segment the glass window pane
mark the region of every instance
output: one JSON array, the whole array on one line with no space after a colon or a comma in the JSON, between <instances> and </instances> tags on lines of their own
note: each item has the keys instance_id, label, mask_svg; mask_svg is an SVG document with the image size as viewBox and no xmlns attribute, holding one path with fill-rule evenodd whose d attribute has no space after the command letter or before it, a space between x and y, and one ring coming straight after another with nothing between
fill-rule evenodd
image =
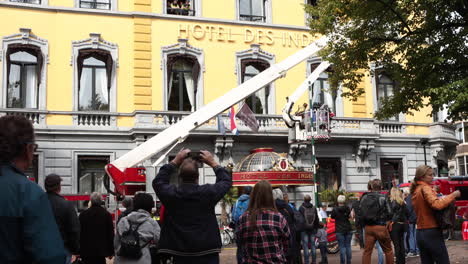
<instances>
[{"instance_id":1,"label":"glass window pane","mask_svg":"<svg viewBox=\"0 0 468 264\"><path fill-rule=\"evenodd\" d=\"M79 193L89 194L92 193L92 182L93 174L91 173L86 173L82 175L80 175L79 182Z\"/></svg>"},{"instance_id":2,"label":"glass window pane","mask_svg":"<svg viewBox=\"0 0 468 264\"><path fill-rule=\"evenodd\" d=\"M20 62L27 63L37 63L37 57L28 53L23 51L18 51L20 52L16 52L10 55L10 61Z\"/></svg>"},{"instance_id":3,"label":"glass window pane","mask_svg":"<svg viewBox=\"0 0 468 264\"><path fill-rule=\"evenodd\" d=\"M83 8L93 8L93 7L92 3L88 2L80 2L80 7Z\"/></svg>"},{"instance_id":4,"label":"glass window pane","mask_svg":"<svg viewBox=\"0 0 468 264\"><path fill-rule=\"evenodd\" d=\"M253 0L240 0L239 10L241 15L251 15L250 2Z\"/></svg>"},{"instance_id":5,"label":"glass window pane","mask_svg":"<svg viewBox=\"0 0 468 264\"><path fill-rule=\"evenodd\" d=\"M22 108L23 104L21 100L21 69L20 65L12 64L11 64L10 68L10 72L9 76L7 96L8 100L8 107L11 108Z\"/></svg>"},{"instance_id":6,"label":"glass window pane","mask_svg":"<svg viewBox=\"0 0 468 264\"><path fill-rule=\"evenodd\" d=\"M105 111L109 111L109 99L108 86L106 69L104 68L97 68L96 71L96 82L95 86L96 92L94 100L95 100L95 110Z\"/></svg>"},{"instance_id":7,"label":"glass window pane","mask_svg":"<svg viewBox=\"0 0 468 264\"><path fill-rule=\"evenodd\" d=\"M80 81L79 98L79 110L81 111L92 110L92 82L93 78L92 73L92 68L88 68L84 67L82 72Z\"/></svg>"},{"instance_id":8,"label":"glass window pane","mask_svg":"<svg viewBox=\"0 0 468 264\"><path fill-rule=\"evenodd\" d=\"M83 65L86 66L105 66L105 63L104 62L93 57L88 57L90 58L86 58L83 62Z\"/></svg>"},{"instance_id":9,"label":"glass window pane","mask_svg":"<svg viewBox=\"0 0 468 264\"><path fill-rule=\"evenodd\" d=\"M24 83L23 81L24 87L24 98L26 102L25 101L25 108L37 108L37 101L38 85L37 80L36 65L29 65L25 67L25 72L23 78L25 78Z\"/></svg>"},{"instance_id":10,"label":"glass window pane","mask_svg":"<svg viewBox=\"0 0 468 264\"><path fill-rule=\"evenodd\" d=\"M252 15L259 16L263 16L263 5L264 1L262 0L252 0Z\"/></svg>"}]
</instances>

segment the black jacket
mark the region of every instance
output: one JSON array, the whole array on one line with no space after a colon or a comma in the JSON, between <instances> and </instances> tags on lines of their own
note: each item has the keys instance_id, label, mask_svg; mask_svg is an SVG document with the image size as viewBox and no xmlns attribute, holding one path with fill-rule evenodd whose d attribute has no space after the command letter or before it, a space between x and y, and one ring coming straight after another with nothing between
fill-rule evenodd
<instances>
[{"instance_id":1,"label":"black jacket","mask_svg":"<svg viewBox=\"0 0 468 264\"><path fill-rule=\"evenodd\" d=\"M106 257L114 255L114 249L113 245L114 235L113 223L111 214L104 208L100 206L93 205L88 209L80 214L79 218L81 227L80 244L80 255L87 257Z\"/></svg>"},{"instance_id":2,"label":"black jacket","mask_svg":"<svg viewBox=\"0 0 468 264\"><path fill-rule=\"evenodd\" d=\"M297 249L296 238L296 228L294 216L294 212L293 210L284 200L276 199L275 202L276 206L278 210L283 216L287 221L290 231L290 242L287 259L288 259L288 262L293 258L295 253Z\"/></svg>"},{"instance_id":3,"label":"black jacket","mask_svg":"<svg viewBox=\"0 0 468 264\"><path fill-rule=\"evenodd\" d=\"M368 192L363 194L360 200L360 218L361 218L360 222L364 225L385 225L387 221L391 220L392 216L392 213L390 203L387 196L378 192ZM382 202L382 204L373 206L381 206L381 211L379 216L378 217L377 221L374 221L364 220L365 216L363 210L362 205L365 204L364 200L368 199L372 196L377 196L385 198L381 200L378 200Z\"/></svg>"},{"instance_id":4,"label":"black jacket","mask_svg":"<svg viewBox=\"0 0 468 264\"><path fill-rule=\"evenodd\" d=\"M313 233L316 233L319 227L319 224L320 220L318 216L318 213L316 208L313 204L309 202L309 203L304 202L301 206L299 210L302 215L304 216L305 208L313 208L313 209L315 213L315 218L313 228L308 230L305 227L303 231L313 231Z\"/></svg>"},{"instance_id":5,"label":"black jacket","mask_svg":"<svg viewBox=\"0 0 468 264\"><path fill-rule=\"evenodd\" d=\"M347 206L334 207L331 213L331 218L335 219L335 224L336 232L339 233L347 233L352 231L352 227L350 222L349 219L351 212L350 208Z\"/></svg>"},{"instance_id":6,"label":"black jacket","mask_svg":"<svg viewBox=\"0 0 468 264\"><path fill-rule=\"evenodd\" d=\"M393 214L391 221L394 222L407 223L409 218L409 212L405 203L401 204L402 205L399 204L395 201L391 201L390 203L391 207L391 210Z\"/></svg>"},{"instance_id":7,"label":"black jacket","mask_svg":"<svg viewBox=\"0 0 468 264\"><path fill-rule=\"evenodd\" d=\"M160 244L160 252L180 256L200 256L208 254L217 253L221 252L221 243L219 229L215 212L215 206L224 196L229 190L232 185L232 180L227 170L219 166L214 168L216 176L216 183L203 185L193 184L182 184L179 186L169 184L170 175L176 172L176 167L171 164L166 164L160 170L153 182L153 187L157 195L165 207L164 220L161 231Z\"/></svg>"},{"instance_id":8,"label":"black jacket","mask_svg":"<svg viewBox=\"0 0 468 264\"><path fill-rule=\"evenodd\" d=\"M47 195L53 211L55 218L57 224L63 240L65 248L69 250L69 252L75 255L79 254L79 245L80 225L76 211L73 205L58 194L53 192L48 192Z\"/></svg>"},{"instance_id":9,"label":"black jacket","mask_svg":"<svg viewBox=\"0 0 468 264\"><path fill-rule=\"evenodd\" d=\"M16 168L13 164L0 161L0 263L17 264L28 264L32 263L41 264L61 264L65 263L66 255L62 240L51 209L50 204L44 191L35 183L27 179L23 172Z\"/></svg>"}]
</instances>

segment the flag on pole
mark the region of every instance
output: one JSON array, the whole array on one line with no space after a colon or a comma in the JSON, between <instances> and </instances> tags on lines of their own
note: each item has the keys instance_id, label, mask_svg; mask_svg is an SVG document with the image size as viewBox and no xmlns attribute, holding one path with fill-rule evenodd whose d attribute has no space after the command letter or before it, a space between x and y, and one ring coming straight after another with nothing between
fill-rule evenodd
<instances>
[{"instance_id":1,"label":"flag on pole","mask_svg":"<svg viewBox=\"0 0 468 264\"><path fill-rule=\"evenodd\" d=\"M232 134L235 135L239 135L236 122L235 117L236 116L234 106L231 106L230 111L229 109L228 115L230 118L230 129Z\"/></svg>"},{"instance_id":2,"label":"flag on pole","mask_svg":"<svg viewBox=\"0 0 468 264\"><path fill-rule=\"evenodd\" d=\"M223 135L227 134L226 133L226 128L224 122L224 118L223 120L222 114L219 114L217 117L217 127L219 132Z\"/></svg>"},{"instance_id":3,"label":"flag on pole","mask_svg":"<svg viewBox=\"0 0 468 264\"><path fill-rule=\"evenodd\" d=\"M250 108L246 103L244 103L237 113L237 117L244 122L246 126L247 126L254 132L258 132L259 128L259 125L256 119L254 114Z\"/></svg>"}]
</instances>

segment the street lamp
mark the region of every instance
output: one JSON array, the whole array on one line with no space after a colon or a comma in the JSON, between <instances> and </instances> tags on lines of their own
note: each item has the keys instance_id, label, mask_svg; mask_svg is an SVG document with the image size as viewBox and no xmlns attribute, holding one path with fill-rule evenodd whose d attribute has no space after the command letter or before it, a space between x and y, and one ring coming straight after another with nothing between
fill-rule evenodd
<instances>
[{"instance_id":1,"label":"street lamp","mask_svg":"<svg viewBox=\"0 0 468 264\"><path fill-rule=\"evenodd\" d=\"M427 165L426 150L426 146L429 140L428 138L422 138L420 139L420 143L423 147L424 153L424 159L425 165Z\"/></svg>"}]
</instances>

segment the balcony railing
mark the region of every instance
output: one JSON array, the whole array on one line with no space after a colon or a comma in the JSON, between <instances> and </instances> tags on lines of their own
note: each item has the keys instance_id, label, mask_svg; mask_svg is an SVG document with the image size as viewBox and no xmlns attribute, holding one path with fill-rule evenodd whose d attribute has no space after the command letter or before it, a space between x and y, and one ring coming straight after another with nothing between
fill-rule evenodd
<instances>
[{"instance_id":1,"label":"balcony railing","mask_svg":"<svg viewBox=\"0 0 468 264\"><path fill-rule=\"evenodd\" d=\"M33 4L41 4L41 0L10 0L10 2L24 3Z\"/></svg>"},{"instance_id":2,"label":"balcony railing","mask_svg":"<svg viewBox=\"0 0 468 264\"><path fill-rule=\"evenodd\" d=\"M173 8L167 7L167 14L177 15L188 16L195 16L195 10L191 9L181 8Z\"/></svg>"},{"instance_id":3,"label":"balcony railing","mask_svg":"<svg viewBox=\"0 0 468 264\"><path fill-rule=\"evenodd\" d=\"M73 123L70 129L97 130L111 130L117 128L117 119L120 115L129 118L134 118L134 129L147 128L156 132L161 131L175 124L191 113L189 112L167 111L138 111L134 113L124 114L104 112L95 112L45 111L29 109L0 109L0 116L5 115L22 115L29 119L38 128L42 128L53 129L54 126L48 126L46 123L46 117L59 115L72 117ZM379 121L369 118L334 117L331 122L331 138L352 138L356 139L365 138L377 138L382 137L389 138L402 136L407 137L420 136L413 133L407 133L407 126L424 128L422 131L429 129L429 137L433 140L447 140L457 143L454 125L443 123L424 124L420 123L403 123L388 121ZM266 135L284 136L288 136L289 129L284 123L283 118L279 115L255 115L259 125L259 133ZM218 128L218 119L214 117L197 128L194 132L199 133L215 134L219 133ZM237 120L237 127L241 135L250 135L254 134L250 128L244 124L241 120ZM221 119L226 129L226 133L230 134L229 129L230 121L227 115L223 114Z\"/></svg>"},{"instance_id":4,"label":"balcony railing","mask_svg":"<svg viewBox=\"0 0 468 264\"><path fill-rule=\"evenodd\" d=\"M264 22L266 21L266 17L264 16L251 15L245 14L240 14L240 20L245 21L260 22Z\"/></svg>"},{"instance_id":5,"label":"balcony railing","mask_svg":"<svg viewBox=\"0 0 468 264\"><path fill-rule=\"evenodd\" d=\"M80 0L80 8L99 9L109 10L111 9L111 5L110 0L90 0L84 1L86 0Z\"/></svg>"}]
</instances>

